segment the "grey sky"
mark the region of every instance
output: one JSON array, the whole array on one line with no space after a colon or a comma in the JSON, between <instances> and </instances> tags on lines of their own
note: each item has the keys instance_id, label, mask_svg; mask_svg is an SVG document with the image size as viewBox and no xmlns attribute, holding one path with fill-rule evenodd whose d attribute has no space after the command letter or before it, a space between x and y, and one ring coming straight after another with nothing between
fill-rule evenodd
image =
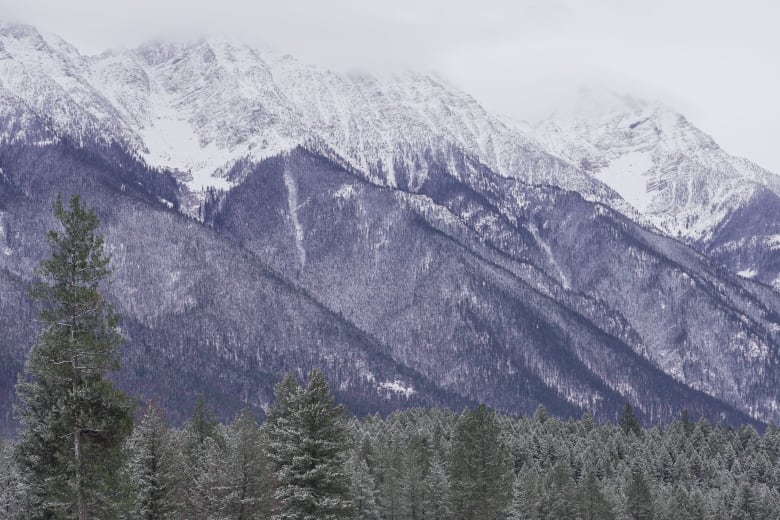
<instances>
[{"instance_id":1,"label":"grey sky","mask_svg":"<svg viewBox=\"0 0 780 520\"><path fill-rule=\"evenodd\" d=\"M407 1L333 0L326 1L154 0L0 0L0 18L33 24L42 30L57 33L86 53L96 53L110 47L135 45L150 38L193 38L207 34L223 35L289 52L305 60L338 69L362 68L375 69L410 67L433 69L470 93L492 110L532 121L545 117L558 105L566 102L581 85L601 85L632 95L662 100L686 114L692 122L713 136L729 152L745 156L780 174L780 29L780 2L765 0L722 1L718 0L601 0L597 1L549 0L463 2L458 0Z\"/></svg>"}]
</instances>

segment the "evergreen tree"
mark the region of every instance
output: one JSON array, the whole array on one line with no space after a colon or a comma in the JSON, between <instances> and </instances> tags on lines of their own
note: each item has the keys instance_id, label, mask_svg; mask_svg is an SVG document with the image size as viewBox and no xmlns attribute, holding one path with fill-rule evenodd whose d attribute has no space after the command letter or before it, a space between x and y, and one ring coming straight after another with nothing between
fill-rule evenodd
<instances>
[{"instance_id":1,"label":"evergreen tree","mask_svg":"<svg viewBox=\"0 0 780 520\"><path fill-rule=\"evenodd\" d=\"M205 448L207 439L215 439L218 435L218 423L213 417L211 412L207 406L204 398L202 395L197 398L192 416L185 426L184 433L184 452L188 459L190 466L197 466L198 459L202 458L202 453Z\"/></svg>"},{"instance_id":2,"label":"evergreen tree","mask_svg":"<svg viewBox=\"0 0 780 520\"><path fill-rule=\"evenodd\" d=\"M227 460L226 469L221 486L226 489L222 499L225 505L221 509L225 518L237 520L258 520L270 517L272 481L268 462L265 456L263 436L251 410L245 408L230 426L226 432Z\"/></svg>"},{"instance_id":3,"label":"evergreen tree","mask_svg":"<svg viewBox=\"0 0 780 520\"><path fill-rule=\"evenodd\" d=\"M363 520L377 520L380 518L377 501L377 492L373 476L365 459L358 449L353 451L345 466L350 478L350 486L356 518Z\"/></svg>"},{"instance_id":4,"label":"evergreen tree","mask_svg":"<svg viewBox=\"0 0 780 520\"><path fill-rule=\"evenodd\" d=\"M576 520L580 518L580 509L575 485L570 475L566 463L559 461L550 471L543 482L543 487L540 493L539 509L543 518L554 518L558 520Z\"/></svg>"},{"instance_id":5,"label":"evergreen tree","mask_svg":"<svg viewBox=\"0 0 780 520\"><path fill-rule=\"evenodd\" d=\"M520 471L515 480L513 487L513 495L512 502L509 514L509 520L539 520L542 518L540 510L540 500L541 490L539 484L539 476L537 472L526 465Z\"/></svg>"},{"instance_id":6,"label":"evergreen tree","mask_svg":"<svg viewBox=\"0 0 780 520\"><path fill-rule=\"evenodd\" d=\"M588 473L585 478L580 493L580 507L581 515L583 520L610 520L615 518L612 506L607 499L601 489L597 477L592 473Z\"/></svg>"},{"instance_id":7,"label":"evergreen tree","mask_svg":"<svg viewBox=\"0 0 780 520\"><path fill-rule=\"evenodd\" d=\"M217 441L217 437L206 437L203 444L195 470L190 477L185 510L185 518L221 519L228 518L227 513L232 505L230 499L231 486L230 482L231 478L228 461L230 454L227 450L225 445ZM220 436L220 442L224 438Z\"/></svg>"},{"instance_id":8,"label":"evergreen tree","mask_svg":"<svg viewBox=\"0 0 780 520\"><path fill-rule=\"evenodd\" d=\"M636 520L652 520L654 517L654 508L650 488L644 476L639 471L634 471L629 485L626 491L627 510L631 519Z\"/></svg>"},{"instance_id":9,"label":"evergreen tree","mask_svg":"<svg viewBox=\"0 0 780 520\"><path fill-rule=\"evenodd\" d=\"M275 494L278 508L271 517L278 520L333 520L352 517L353 505L349 491L349 479L344 468L346 456L349 448L349 438L341 406L335 407L324 375L319 370L314 370L309 374L307 387L300 390L292 375L288 375L277 387L275 404L270 411L266 427L269 440L267 447L269 459L274 469L278 485Z\"/></svg>"},{"instance_id":10,"label":"evergreen tree","mask_svg":"<svg viewBox=\"0 0 780 520\"><path fill-rule=\"evenodd\" d=\"M183 461L177 442L161 412L154 404L150 402L139 425L134 430L129 442L130 456L130 479L135 496L133 510L135 518L146 520L160 520L181 518L183 508L184 492L182 479Z\"/></svg>"},{"instance_id":11,"label":"evergreen tree","mask_svg":"<svg viewBox=\"0 0 780 520\"><path fill-rule=\"evenodd\" d=\"M450 466L452 501L454 508L455 518L466 520L491 520L498 517L508 506L511 500L512 486L514 480L510 452L503 442L500 427L495 412L482 405L472 410L465 411L456 424L453 435Z\"/></svg>"},{"instance_id":12,"label":"evergreen tree","mask_svg":"<svg viewBox=\"0 0 780 520\"><path fill-rule=\"evenodd\" d=\"M424 491L424 500L423 504L424 516L425 520L446 520L452 518L452 509L450 501L450 492L447 471L439 456L434 453L428 472L423 483Z\"/></svg>"},{"instance_id":13,"label":"evergreen tree","mask_svg":"<svg viewBox=\"0 0 780 520\"><path fill-rule=\"evenodd\" d=\"M31 509L25 513L30 518L76 518L83 520L97 516L111 516L121 490L116 480L123 462L123 445L132 428L131 401L105 378L107 372L118 369L117 347L121 339L117 329L118 317L100 292L100 286L110 276L109 258L104 251L103 237L96 232L100 222L94 212L83 207L78 196L73 196L66 210L59 196L54 204L55 217L64 230L48 232L47 237L53 250L51 258L42 262L40 272L45 281L36 285L32 294L45 304L40 316L43 328L25 366L25 377L16 384L20 403L17 412L23 427L18 445L17 456L22 474L28 485Z\"/></svg>"},{"instance_id":14,"label":"evergreen tree","mask_svg":"<svg viewBox=\"0 0 780 520\"><path fill-rule=\"evenodd\" d=\"M182 445L185 467L185 485L186 489L185 512L185 517L207 517L215 506L212 494L216 485L217 474L224 461L224 440L219 430L218 423L213 417L202 396L199 396L195 404L193 415L186 424L182 434Z\"/></svg>"},{"instance_id":15,"label":"evergreen tree","mask_svg":"<svg viewBox=\"0 0 780 520\"><path fill-rule=\"evenodd\" d=\"M620 427L626 434L631 433L637 435L641 435L641 427L634 413L630 404L626 402L621 416L619 422Z\"/></svg>"},{"instance_id":16,"label":"evergreen tree","mask_svg":"<svg viewBox=\"0 0 780 520\"><path fill-rule=\"evenodd\" d=\"M418 432L412 432L410 438L405 439L404 446L402 450L401 469L401 500L400 509L402 515L410 520L420 520L423 516L424 508L423 504L425 496L424 481L430 467L430 449L426 438Z\"/></svg>"},{"instance_id":17,"label":"evergreen tree","mask_svg":"<svg viewBox=\"0 0 780 520\"><path fill-rule=\"evenodd\" d=\"M0 518L7 519L19 518L19 509L20 503L23 493L22 485L13 460L12 451L12 446L8 443L3 442L2 438L0 438Z\"/></svg>"},{"instance_id":18,"label":"evergreen tree","mask_svg":"<svg viewBox=\"0 0 780 520\"><path fill-rule=\"evenodd\" d=\"M758 520L760 509L759 500L750 484L745 482L739 488L736 495L730 518L737 520Z\"/></svg>"}]
</instances>

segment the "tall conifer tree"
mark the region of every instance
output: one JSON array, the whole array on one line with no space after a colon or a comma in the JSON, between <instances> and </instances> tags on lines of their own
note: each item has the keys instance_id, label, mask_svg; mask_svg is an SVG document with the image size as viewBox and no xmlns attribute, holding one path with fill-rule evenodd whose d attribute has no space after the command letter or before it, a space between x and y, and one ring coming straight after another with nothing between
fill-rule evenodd
<instances>
[{"instance_id":1,"label":"tall conifer tree","mask_svg":"<svg viewBox=\"0 0 780 520\"><path fill-rule=\"evenodd\" d=\"M272 518L276 520L334 520L353 517L353 506L349 491L349 478L344 468L349 448L349 437L341 406L335 407L324 375L317 369L310 373L306 389L299 388L292 375L288 375L276 388L276 402L269 414L266 426L269 438L268 455L274 469L278 484L275 494L276 510Z\"/></svg>"},{"instance_id":2,"label":"tall conifer tree","mask_svg":"<svg viewBox=\"0 0 780 520\"><path fill-rule=\"evenodd\" d=\"M17 383L17 393L21 403L17 412L23 426L17 451L17 458L31 494L31 510L26 512L28 518L76 518L83 520L99 515L109 517L119 496L115 478L122 463L122 447L132 428L131 401L104 376L110 371L118 369L117 347L121 340L117 327L118 318L99 290L110 276L109 257L104 251L103 237L97 232L99 221L95 213L82 205L78 196L72 196L66 209L59 196L54 203L55 217L63 229L46 234L53 251L51 257L42 262L40 272L43 281L34 286L33 295L44 303L40 318L43 328L28 358L24 377Z\"/></svg>"},{"instance_id":3,"label":"tall conifer tree","mask_svg":"<svg viewBox=\"0 0 780 520\"><path fill-rule=\"evenodd\" d=\"M130 439L129 446L131 454L130 461L130 478L135 497L133 511L138 519L147 520L161 520L181 518L184 500L183 461L176 439L164 418L160 409L150 402L141 422L135 429Z\"/></svg>"},{"instance_id":4,"label":"tall conifer tree","mask_svg":"<svg viewBox=\"0 0 780 520\"><path fill-rule=\"evenodd\" d=\"M512 488L514 480L511 454L501 438L501 430L495 411L481 405L472 410L465 411L456 424L453 434L450 468L452 493L455 518L466 520L490 520L500 517L512 500Z\"/></svg>"}]
</instances>

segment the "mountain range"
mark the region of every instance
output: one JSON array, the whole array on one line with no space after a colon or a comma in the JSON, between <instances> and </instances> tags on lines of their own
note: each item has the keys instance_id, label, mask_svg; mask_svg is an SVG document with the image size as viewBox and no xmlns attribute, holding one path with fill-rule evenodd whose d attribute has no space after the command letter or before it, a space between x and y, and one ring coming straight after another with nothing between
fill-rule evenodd
<instances>
[{"instance_id":1,"label":"mountain range","mask_svg":"<svg viewBox=\"0 0 780 520\"><path fill-rule=\"evenodd\" d=\"M780 178L747 160L730 156L682 115L665 106L597 90L586 91L575 108L533 126L487 112L477 100L435 75L413 72L394 75L340 74L299 62L290 56L221 39L146 44L87 57L62 39L23 25L1 24L0 29L0 277L0 388L3 428L10 429L13 386L36 334L36 306L25 293L47 251L43 233L54 225L49 205L57 193L79 193L99 214L116 272L108 290L123 317L122 386L142 398L156 397L176 421L187 415L197 394L205 394L224 418L246 405L264 409L282 372L323 368L338 398L360 414L420 405L461 407L483 402L507 413L529 413L540 403L562 417L589 411L599 420L612 420L628 400L645 422L670 420L684 410L728 423L777 421L780 350Z\"/></svg>"}]
</instances>

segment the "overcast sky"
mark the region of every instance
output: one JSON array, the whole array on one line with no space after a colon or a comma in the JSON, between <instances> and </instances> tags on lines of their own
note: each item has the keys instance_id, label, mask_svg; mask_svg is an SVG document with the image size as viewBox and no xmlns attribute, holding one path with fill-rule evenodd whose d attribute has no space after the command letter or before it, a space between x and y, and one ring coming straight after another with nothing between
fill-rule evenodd
<instances>
[{"instance_id":1,"label":"overcast sky","mask_svg":"<svg viewBox=\"0 0 780 520\"><path fill-rule=\"evenodd\" d=\"M491 110L532 122L542 118L570 99L581 86L605 86L622 93L664 101L685 114L695 124L713 136L728 152L745 156L780 174L780 2L765 0L643 0L548 0L463 2L459 0L391 0L250 1L230 0L0 0L0 19L29 23L44 31L57 33L86 53L97 53L109 47L132 46L151 38L195 38L205 35L222 35L292 53L302 59L340 70L351 69L387 70L407 67L432 69L470 93Z\"/></svg>"}]
</instances>

